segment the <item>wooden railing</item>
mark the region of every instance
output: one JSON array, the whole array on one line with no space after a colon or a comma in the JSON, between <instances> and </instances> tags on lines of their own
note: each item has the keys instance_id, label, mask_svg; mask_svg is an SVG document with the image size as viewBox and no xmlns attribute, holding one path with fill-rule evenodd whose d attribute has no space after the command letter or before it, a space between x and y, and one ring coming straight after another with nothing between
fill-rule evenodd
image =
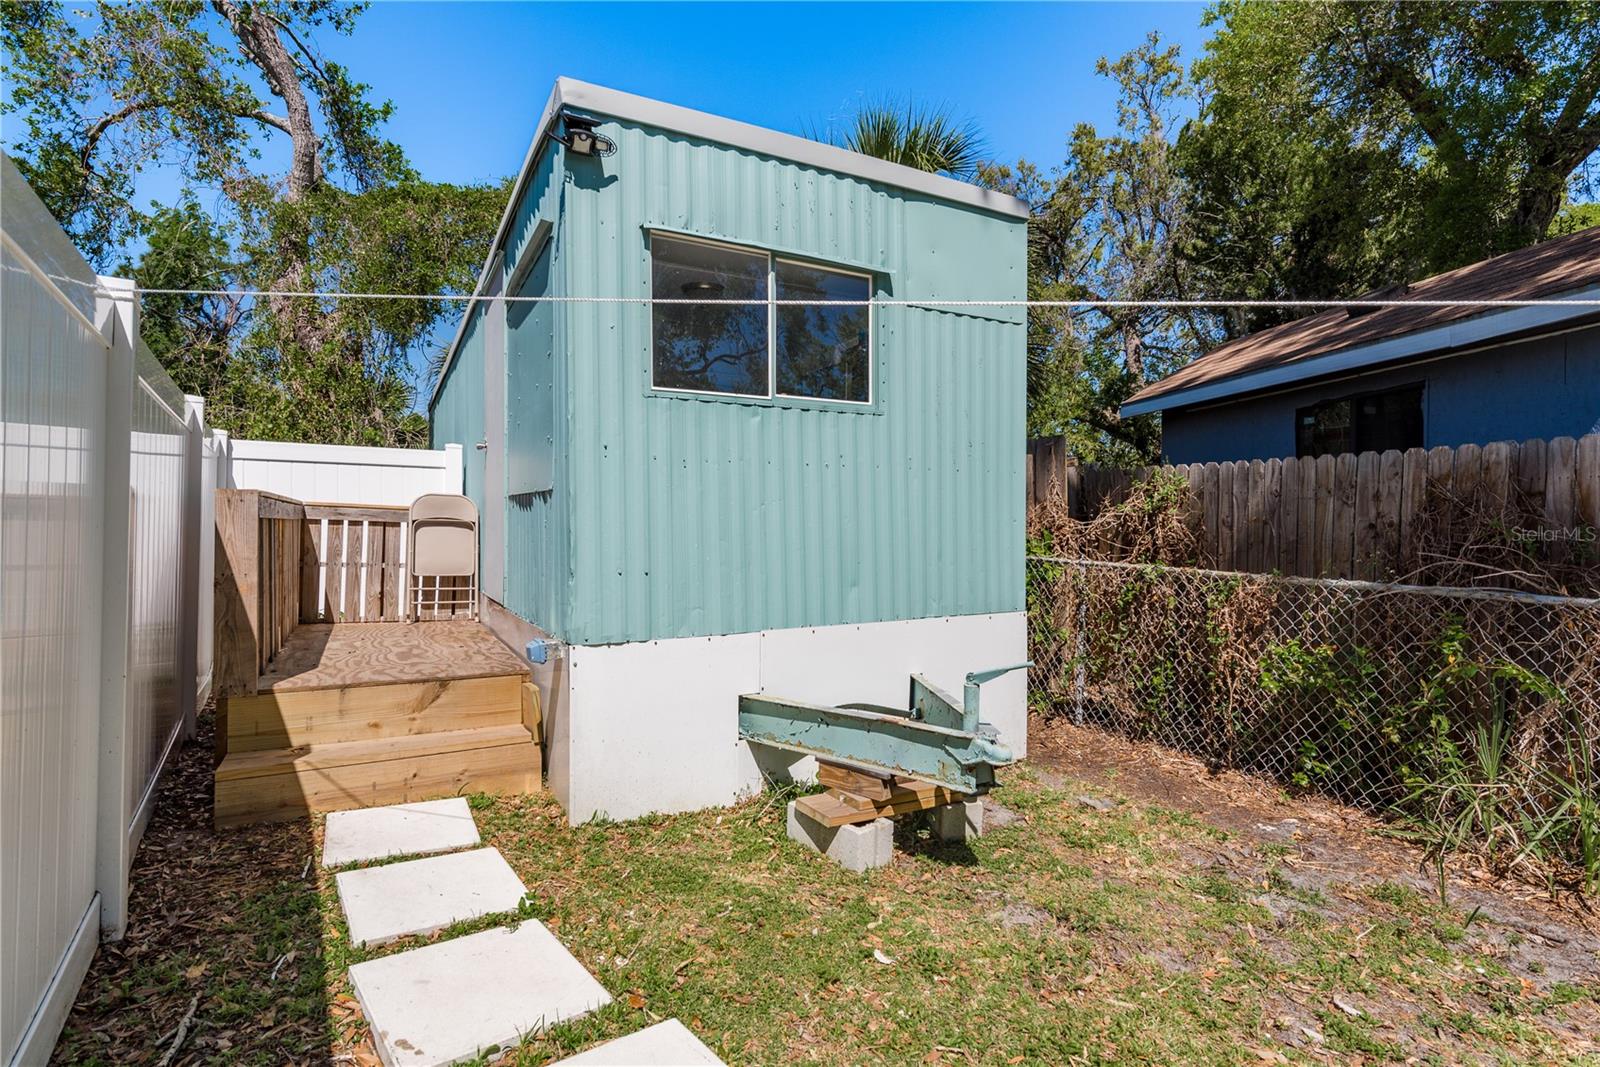
<instances>
[{"instance_id":1,"label":"wooden railing","mask_svg":"<svg viewBox=\"0 0 1600 1067\"><path fill-rule=\"evenodd\" d=\"M214 509L217 534L214 610L215 640L214 690L219 697L256 692L258 677L301 619L301 562L305 509L300 502L260 491L217 489Z\"/></svg>"},{"instance_id":2,"label":"wooden railing","mask_svg":"<svg viewBox=\"0 0 1600 1067\"><path fill-rule=\"evenodd\" d=\"M302 622L359 622L402 621L405 617L407 538L406 507L306 504L304 550L301 558Z\"/></svg>"},{"instance_id":3,"label":"wooden railing","mask_svg":"<svg viewBox=\"0 0 1600 1067\"><path fill-rule=\"evenodd\" d=\"M297 625L312 623L361 623L405 621L408 583L406 507L307 503L262 491L218 489L216 499L217 556L215 622L218 696L255 692L257 679ZM411 617L427 620L451 618L469 613L467 605L450 606L450 592L470 585L470 578L427 580L420 608Z\"/></svg>"},{"instance_id":4,"label":"wooden railing","mask_svg":"<svg viewBox=\"0 0 1600 1067\"><path fill-rule=\"evenodd\" d=\"M304 551L301 558L301 622L389 622L405 620L408 583L407 509L402 507L306 503ZM414 603L411 617L424 620L443 619L468 614L468 607L461 601L452 606L450 592L468 588L469 578L427 579L420 605Z\"/></svg>"}]
</instances>

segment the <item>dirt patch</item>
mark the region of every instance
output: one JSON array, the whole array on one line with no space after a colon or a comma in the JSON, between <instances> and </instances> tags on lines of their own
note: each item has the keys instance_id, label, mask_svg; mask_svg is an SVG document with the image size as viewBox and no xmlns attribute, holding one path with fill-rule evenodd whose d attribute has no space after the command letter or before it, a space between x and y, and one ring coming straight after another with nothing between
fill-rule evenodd
<instances>
[{"instance_id":1,"label":"dirt patch","mask_svg":"<svg viewBox=\"0 0 1600 1067\"><path fill-rule=\"evenodd\" d=\"M1201 871L1211 869L1264 890L1253 902L1267 908L1279 925L1292 925L1298 912L1310 912L1335 921L1347 921L1381 902L1409 893L1423 900L1438 900L1438 874L1420 850L1387 834L1385 824L1370 814L1316 796L1293 796L1271 780L1229 771L1212 773L1203 761L1160 746L1135 743L1097 730L1035 719L1029 737L1030 763L1045 782L1078 795L1086 785L1193 818L1224 832L1210 845L1186 844L1183 857ZM1561 983L1600 981L1600 919L1591 902L1573 894L1493 876L1464 856L1445 865L1446 896L1451 907L1473 916L1462 936L1479 951L1501 960L1509 970L1545 991Z\"/></svg>"}]
</instances>

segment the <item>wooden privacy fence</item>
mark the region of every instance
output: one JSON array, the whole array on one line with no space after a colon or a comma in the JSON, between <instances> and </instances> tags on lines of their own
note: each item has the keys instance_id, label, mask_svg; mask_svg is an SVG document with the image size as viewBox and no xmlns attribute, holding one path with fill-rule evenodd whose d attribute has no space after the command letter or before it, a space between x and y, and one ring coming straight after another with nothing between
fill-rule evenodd
<instances>
[{"instance_id":1,"label":"wooden privacy fence","mask_svg":"<svg viewBox=\"0 0 1600 1067\"><path fill-rule=\"evenodd\" d=\"M1132 485L1158 471L1171 472L1190 486L1187 519L1202 557L1220 569L1312 577L1375 578L1413 570L1427 525L1447 521L1450 508L1479 507L1527 527L1501 530L1504 536L1542 539L1552 557L1578 559L1600 552L1600 434L1582 437L1314 457L1180 465L1132 470L1074 463L1060 438L1029 442L1029 506L1065 493L1069 516L1084 521L1125 500Z\"/></svg>"},{"instance_id":2,"label":"wooden privacy fence","mask_svg":"<svg viewBox=\"0 0 1600 1067\"><path fill-rule=\"evenodd\" d=\"M258 678L298 624L396 622L406 619L407 507L306 503L259 490L217 489L215 507L217 539L215 608L216 692L220 696L255 692ZM434 607L430 598L415 616L444 619L467 613L467 608ZM440 583L443 593L470 579L446 579Z\"/></svg>"}]
</instances>

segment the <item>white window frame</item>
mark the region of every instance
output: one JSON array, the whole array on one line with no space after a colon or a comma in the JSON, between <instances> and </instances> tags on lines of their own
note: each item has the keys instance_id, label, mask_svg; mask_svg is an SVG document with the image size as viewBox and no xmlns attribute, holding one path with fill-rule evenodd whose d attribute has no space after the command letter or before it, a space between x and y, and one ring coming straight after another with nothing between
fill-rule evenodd
<instances>
[{"instance_id":1,"label":"white window frame","mask_svg":"<svg viewBox=\"0 0 1600 1067\"><path fill-rule=\"evenodd\" d=\"M871 272L840 267L826 262L735 243L671 231L649 231L649 244L651 297L655 298L654 281L654 242L657 238L718 248L749 256L765 256L767 263L767 388L765 394L692 389L658 385L655 379L654 303L650 305L650 388L653 393L704 396L734 402L757 403L793 402L853 409L871 409L875 404L876 311L873 299L875 279ZM867 397L863 401L778 392L777 387L777 266L779 262L824 270L829 272L864 279L867 284Z\"/></svg>"}]
</instances>

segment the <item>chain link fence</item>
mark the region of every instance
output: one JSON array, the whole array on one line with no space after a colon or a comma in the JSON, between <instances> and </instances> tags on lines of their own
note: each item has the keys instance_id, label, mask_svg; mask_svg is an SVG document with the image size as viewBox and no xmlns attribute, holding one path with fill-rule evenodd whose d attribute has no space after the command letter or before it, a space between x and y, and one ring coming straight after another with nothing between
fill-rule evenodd
<instances>
[{"instance_id":1,"label":"chain link fence","mask_svg":"<svg viewBox=\"0 0 1600 1067\"><path fill-rule=\"evenodd\" d=\"M1484 796L1508 820L1587 802L1589 823L1517 827L1518 841L1540 832L1562 851L1600 848L1597 808L1600 782L1600 600L1226 572L1180 567L1031 556L1027 565L1031 656L1030 699L1033 711L1187 751L1222 767L1258 772L1365 807L1449 819Z\"/></svg>"}]
</instances>

